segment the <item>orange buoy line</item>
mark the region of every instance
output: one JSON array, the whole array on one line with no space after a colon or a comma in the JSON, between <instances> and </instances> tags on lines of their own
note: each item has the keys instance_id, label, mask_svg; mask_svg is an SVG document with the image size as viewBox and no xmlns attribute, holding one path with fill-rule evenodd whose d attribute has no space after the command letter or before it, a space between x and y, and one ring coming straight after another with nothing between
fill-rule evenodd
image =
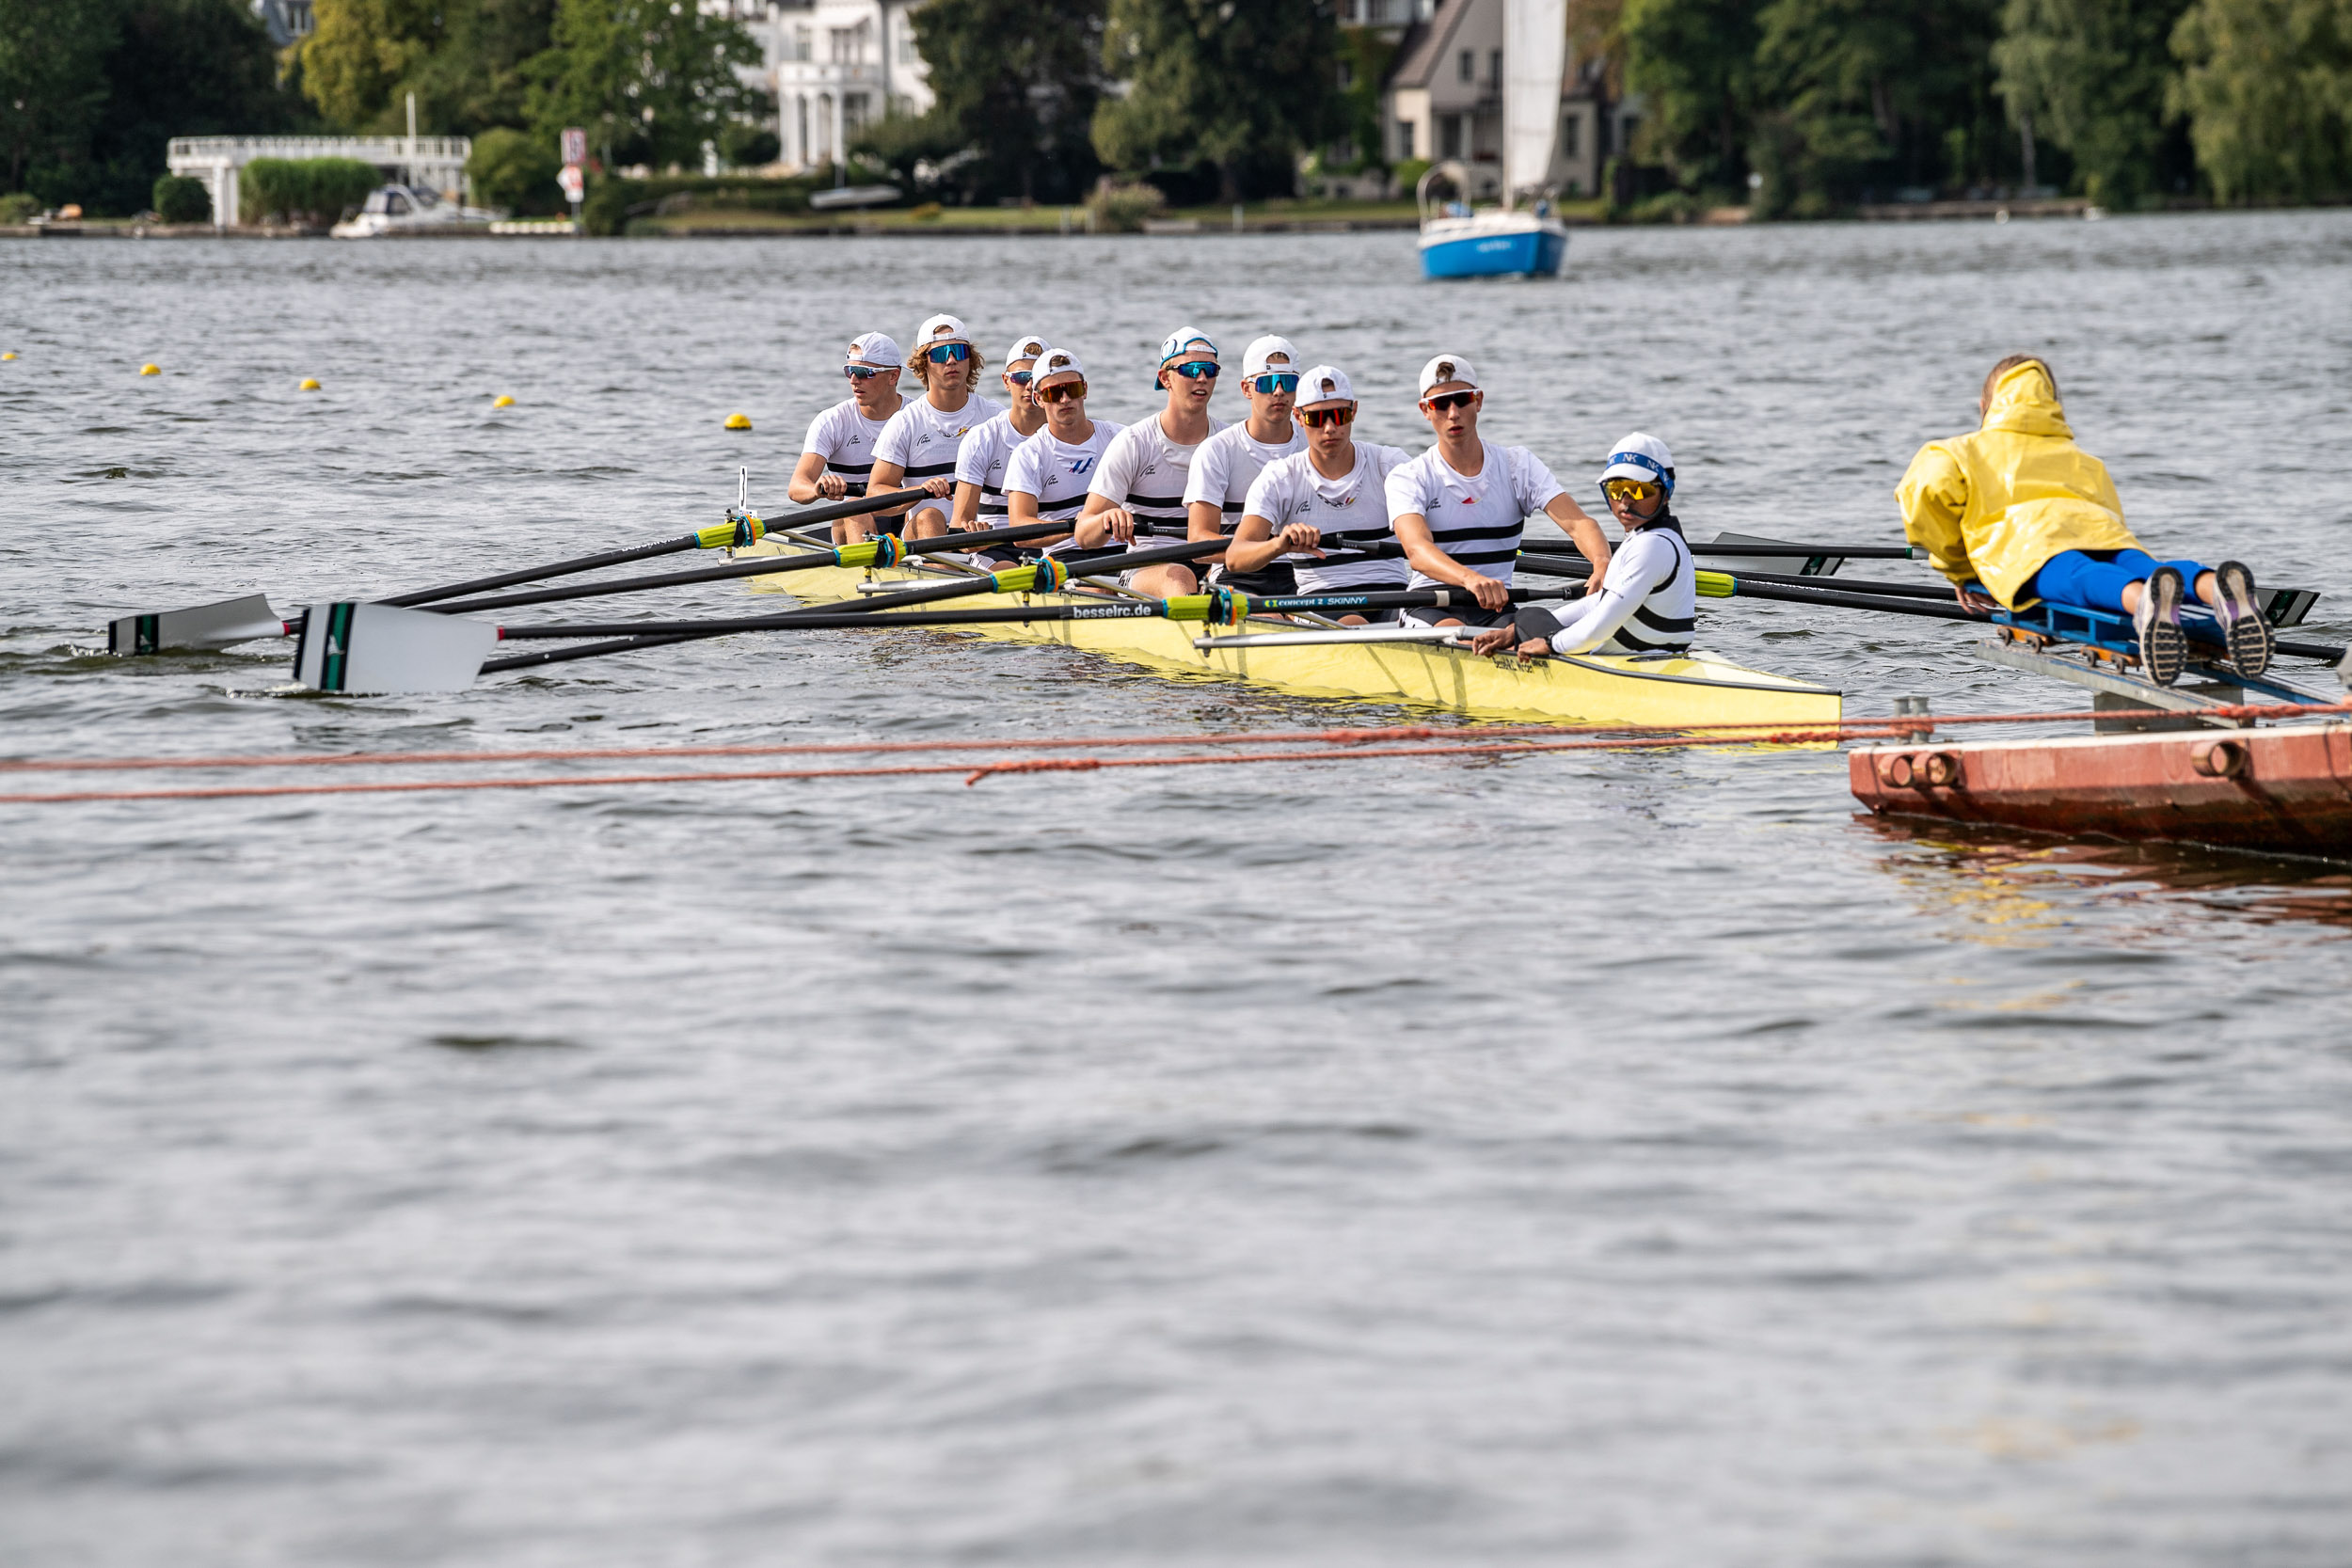
<instances>
[{"instance_id":1,"label":"orange buoy line","mask_svg":"<svg viewBox=\"0 0 2352 1568\"><path fill-rule=\"evenodd\" d=\"M0 772L195 769L347 766L473 764L589 759L868 754L1042 749L1275 745L1307 743L1356 746L1413 740L1449 740L1642 734L1644 746L1674 745L1679 736L1724 730L1747 742L1764 734L1757 725L1725 722L1651 730L1636 725L1397 726L1205 734L926 739L922 740L465 751L23 759L0 759ZM2090 709L1967 715L1907 714L1838 721L1805 731L1817 739L1924 732L1963 725L2036 722L2079 722L2112 717ZM2232 720L2352 715L2352 703L2330 705L2236 705L2199 709L2201 715Z\"/></svg>"}]
</instances>

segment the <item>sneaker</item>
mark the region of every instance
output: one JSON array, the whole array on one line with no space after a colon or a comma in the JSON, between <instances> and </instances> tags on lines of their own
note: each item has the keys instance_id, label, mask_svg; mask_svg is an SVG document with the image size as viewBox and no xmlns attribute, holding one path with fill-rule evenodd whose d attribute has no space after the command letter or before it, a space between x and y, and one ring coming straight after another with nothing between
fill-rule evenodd
<instances>
[{"instance_id":1,"label":"sneaker","mask_svg":"<svg viewBox=\"0 0 2352 1568\"><path fill-rule=\"evenodd\" d=\"M2186 640L2179 623L2179 611L2186 588L2179 572L2170 566L2159 567L2145 582L2142 597L2133 618L2143 664L2148 676L2159 686L2169 687L2178 680L2186 659Z\"/></svg>"},{"instance_id":2,"label":"sneaker","mask_svg":"<svg viewBox=\"0 0 2352 1568\"><path fill-rule=\"evenodd\" d=\"M2261 610L2250 570L2241 563L2226 561L2215 569L2221 603L2217 610L2232 664L2241 675L2258 679L2266 673L2275 650L2275 634Z\"/></svg>"}]
</instances>

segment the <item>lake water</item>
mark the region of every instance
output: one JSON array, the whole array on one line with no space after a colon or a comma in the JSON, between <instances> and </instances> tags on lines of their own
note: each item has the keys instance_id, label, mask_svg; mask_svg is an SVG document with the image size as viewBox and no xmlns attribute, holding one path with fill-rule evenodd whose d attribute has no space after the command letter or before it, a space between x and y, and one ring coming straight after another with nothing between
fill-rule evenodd
<instances>
[{"instance_id":1,"label":"lake water","mask_svg":"<svg viewBox=\"0 0 2352 1568\"><path fill-rule=\"evenodd\" d=\"M1431 1563L2337 1564L2352 1536L2352 880L2342 867L1882 826L1857 815L1838 755L1800 752L1378 761L1110 773L0 807L0 1560L31 1564ZM771 511L850 336L955 310L991 351L1031 330L1087 356L1102 416L1149 412L1153 343L1185 321L1235 348L1271 328L1354 373L1369 437L1415 444L1411 376L1438 349L1470 355L1491 388L1487 434L1531 446L1585 498L1612 440L1640 427L1673 444L1692 528L1894 542L1893 483L1921 441L1973 425L1977 381L2005 351L2043 351L2144 539L2327 591L2306 636L2350 630L2352 214L1578 233L1561 282L1422 285L1408 235L934 241L8 244L1 260L0 755L42 756L1209 732L1393 716L1149 676L1063 649L832 634L677 646L422 699L284 700L282 649L127 662L88 652L105 617L266 589L280 607L419 586L718 521L742 464ZM1922 691L1946 711L2079 706L2082 694L1981 664L1949 624L1710 601L1702 641L1741 661L1841 687L1857 716ZM744 606L723 584L628 611Z\"/></svg>"}]
</instances>

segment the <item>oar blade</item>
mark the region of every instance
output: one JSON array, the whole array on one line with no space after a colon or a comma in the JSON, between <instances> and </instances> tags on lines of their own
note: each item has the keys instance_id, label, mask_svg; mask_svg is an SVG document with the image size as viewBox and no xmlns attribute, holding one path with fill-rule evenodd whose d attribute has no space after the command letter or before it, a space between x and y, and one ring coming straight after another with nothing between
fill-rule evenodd
<instances>
[{"instance_id":1,"label":"oar blade","mask_svg":"<svg viewBox=\"0 0 2352 1568\"><path fill-rule=\"evenodd\" d=\"M496 626L383 604L347 601L310 607L297 648L294 673L296 683L318 692L391 694L457 691L470 689L500 637Z\"/></svg>"},{"instance_id":2,"label":"oar blade","mask_svg":"<svg viewBox=\"0 0 2352 1568\"><path fill-rule=\"evenodd\" d=\"M244 642L284 635L284 623L263 594L254 594L187 609L117 618L108 624L108 652L119 655L148 655L171 650L218 650Z\"/></svg>"},{"instance_id":3,"label":"oar blade","mask_svg":"<svg viewBox=\"0 0 2352 1568\"><path fill-rule=\"evenodd\" d=\"M1705 556L1711 569L1735 575L1761 572L1804 576L1833 576L1845 563L1846 557L1833 554L1790 555L1789 550L1803 547L1783 540L1731 531L1719 532L1713 540L1692 546L1693 553ZM1741 545L1772 546L1769 552L1753 556L1735 553Z\"/></svg>"}]
</instances>

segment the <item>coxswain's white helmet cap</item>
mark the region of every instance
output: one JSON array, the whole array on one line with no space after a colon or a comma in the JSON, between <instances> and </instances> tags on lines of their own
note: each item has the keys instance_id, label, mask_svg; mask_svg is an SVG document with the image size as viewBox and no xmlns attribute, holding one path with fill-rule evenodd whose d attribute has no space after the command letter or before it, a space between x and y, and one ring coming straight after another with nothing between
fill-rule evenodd
<instances>
[{"instance_id":1,"label":"coxswain's white helmet cap","mask_svg":"<svg viewBox=\"0 0 2352 1568\"><path fill-rule=\"evenodd\" d=\"M1458 355L1441 354L1432 358L1423 366L1419 378L1419 395L1424 399L1436 386L1455 383L1475 389L1480 386L1473 365L1468 358Z\"/></svg>"},{"instance_id":2,"label":"coxswain's white helmet cap","mask_svg":"<svg viewBox=\"0 0 2352 1568\"><path fill-rule=\"evenodd\" d=\"M1040 335L1027 335L1015 340L1008 353L1007 365L1025 360L1032 361L1048 352L1050 344Z\"/></svg>"},{"instance_id":3,"label":"coxswain's white helmet cap","mask_svg":"<svg viewBox=\"0 0 2352 1568\"><path fill-rule=\"evenodd\" d=\"M1037 388L1051 380L1075 379L1083 380L1086 374L1083 365L1073 351L1050 347L1035 362L1032 369L1032 388Z\"/></svg>"},{"instance_id":4,"label":"coxswain's white helmet cap","mask_svg":"<svg viewBox=\"0 0 2352 1568\"><path fill-rule=\"evenodd\" d=\"M851 341L844 362L902 368L904 361L898 345L885 334L871 331Z\"/></svg>"},{"instance_id":5,"label":"coxswain's white helmet cap","mask_svg":"<svg viewBox=\"0 0 2352 1568\"><path fill-rule=\"evenodd\" d=\"M1351 382L1345 373L1335 366L1322 365L1308 370L1302 376L1296 396L1296 406L1303 408L1336 403L1352 403L1356 401Z\"/></svg>"},{"instance_id":6,"label":"coxswain's white helmet cap","mask_svg":"<svg viewBox=\"0 0 2352 1568\"><path fill-rule=\"evenodd\" d=\"M1299 356L1294 344L1286 338L1269 334L1253 340L1245 350L1242 372L1246 378L1271 372L1295 373L1299 367ZM1278 356L1286 362L1278 366L1271 362Z\"/></svg>"},{"instance_id":7,"label":"coxswain's white helmet cap","mask_svg":"<svg viewBox=\"0 0 2352 1568\"><path fill-rule=\"evenodd\" d=\"M1614 477L1662 483L1671 494L1674 483L1674 460L1666 444L1652 436L1637 432L1627 436L1615 443L1599 478L1603 483Z\"/></svg>"},{"instance_id":8,"label":"coxswain's white helmet cap","mask_svg":"<svg viewBox=\"0 0 2352 1568\"><path fill-rule=\"evenodd\" d=\"M1158 363L1163 368L1175 361L1206 358L1214 360L1218 357L1218 347L1205 333L1195 327L1187 325L1180 328L1164 340L1161 345Z\"/></svg>"},{"instance_id":9,"label":"coxswain's white helmet cap","mask_svg":"<svg viewBox=\"0 0 2352 1568\"><path fill-rule=\"evenodd\" d=\"M927 318L918 328L915 338L918 352L943 342L961 342L969 345L971 341L968 329L959 318L944 313Z\"/></svg>"}]
</instances>

